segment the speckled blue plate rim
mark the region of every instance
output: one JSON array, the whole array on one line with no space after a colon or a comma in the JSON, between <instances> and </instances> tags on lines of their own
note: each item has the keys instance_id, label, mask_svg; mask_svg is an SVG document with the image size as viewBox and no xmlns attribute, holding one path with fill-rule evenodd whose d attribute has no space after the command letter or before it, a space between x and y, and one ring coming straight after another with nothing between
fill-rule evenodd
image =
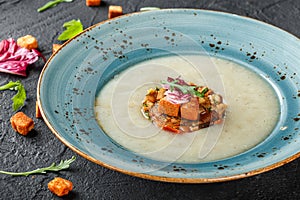
<instances>
[{"instance_id":1,"label":"speckled blue plate rim","mask_svg":"<svg viewBox=\"0 0 300 200\"><path fill-rule=\"evenodd\" d=\"M283 165L299 157L299 112L299 87L298 68L300 64L298 60L300 47L298 38L276 27L256 20L227 13L213 11L190 9L168 9L158 11L130 14L94 25L65 43L47 62L40 76L37 93L39 106L44 120L54 134L67 146L80 155L96 163L111 169L131 175L143 178L161 181L187 183L196 183L217 182L238 179L267 171ZM174 163L169 164L149 159L129 151L112 142L101 130L94 118L93 106L97 91L87 86L99 81L99 77L115 62L109 56L117 60L117 64L125 63L126 54L120 55L116 52L110 55L100 52L101 60L98 59L103 36L114 36L120 39L133 27L131 20L141 20L150 19L161 22L157 25L165 28L167 34L178 31L190 36L201 45L210 55L227 59L237 62L253 70L259 74L273 85L281 104L281 114L280 119L275 129L265 141L246 152L230 158L213 162L192 164ZM173 26L171 21L164 18L171 17L181 17L178 22L183 18L187 20L207 20L183 26ZM245 32L241 28L253 30L263 35L259 37L255 36L256 42L251 42L254 36ZM106 67L94 69L94 61L106 62L109 60ZM72 65L64 68L58 68L62 60ZM151 46L141 43L145 51L140 52L147 54ZM214 27L213 23L221 19L223 27ZM246 34L250 41L237 37L241 33ZM52 95L60 93L55 100L49 100L48 94ZM242 26L226 29L226 23ZM92 96L92 98L83 98L86 105L77 105L82 102L82 96ZM198 24L212 30L201 30L197 29ZM82 80L86 80L85 86L81 89ZM269 38L275 39L275 44L271 44ZM112 42L112 48L119 49L120 45L115 46ZM103 41L110 41L109 37L103 39ZM76 124L84 124L84 129ZM52 80L56 72L60 73ZM119 33L112 33L112 31L119 31ZM81 64L74 62L80 60ZM123 27L123 23L129 26ZM66 84L62 88L61 83ZM222 33L223 28L226 34ZM198 31L196 35L194 29ZM155 55L151 53L147 56ZM90 62L87 58L91 58Z\"/></svg>"}]
</instances>

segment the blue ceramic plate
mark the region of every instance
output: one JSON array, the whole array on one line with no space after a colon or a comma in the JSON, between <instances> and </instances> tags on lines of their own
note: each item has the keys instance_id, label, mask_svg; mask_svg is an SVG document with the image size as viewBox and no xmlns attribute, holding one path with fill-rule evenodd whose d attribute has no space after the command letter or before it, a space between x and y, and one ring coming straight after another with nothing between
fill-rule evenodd
<instances>
[{"instance_id":1,"label":"blue ceramic plate","mask_svg":"<svg viewBox=\"0 0 300 200\"><path fill-rule=\"evenodd\" d=\"M67 42L48 61L40 77L38 87L38 102L44 119L51 130L63 143L80 155L96 163L114 170L135 176L160 181L193 183L214 182L237 179L261 173L278 167L299 157L300 141L299 127L300 111L300 75L300 44L299 39L288 33L270 25L251 19L221 12L187 9L170 9L130 14L101 23L91 27ZM196 50L205 52L212 56L229 59L267 77L272 83L280 101L281 111L278 123L269 137L253 148L241 154L230 158L212 162L190 164L186 163L167 163L147 158L136 154L117 144L106 135L95 120L94 111L95 98L102 86L114 75L140 61L174 52L179 53L189 53Z\"/></svg>"}]
</instances>

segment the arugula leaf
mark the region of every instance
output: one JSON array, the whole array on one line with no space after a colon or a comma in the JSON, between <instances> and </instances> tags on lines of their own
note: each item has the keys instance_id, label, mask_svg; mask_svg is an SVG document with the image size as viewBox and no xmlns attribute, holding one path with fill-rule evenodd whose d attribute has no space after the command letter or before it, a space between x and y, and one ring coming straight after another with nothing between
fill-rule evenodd
<instances>
[{"instance_id":1,"label":"arugula leaf","mask_svg":"<svg viewBox=\"0 0 300 200\"><path fill-rule=\"evenodd\" d=\"M72 156L71 159L67 160L61 160L59 164L57 165L54 163L53 163L48 167L42 168L38 168L38 169L26 172L13 172L1 171L0 169L0 173L15 176L28 176L28 175L41 173L42 174L46 173L48 171L58 171L63 170L69 168L70 164L76 160L76 157L74 156Z\"/></svg>"},{"instance_id":2,"label":"arugula leaf","mask_svg":"<svg viewBox=\"0 0 300 200\"><path fill-rule=\"evenodd\" d=\"M0 87L0 91L3 90L11 89L12 90L17 86L20 84L18 83L19 81L14 82L12 81L11 81L5 85L1 86Z\"/></svg>"},{"instance_id":3,"label":"arugula leaf","mask_svg":"<svg viewBox=\"0 0 300 200\"><path fill-rule=\"evenodd\" d=\"M26 92L24 86L21 84L17 86L16 89L18 91L16 95L12 97L13 104L12 107L13 105L13 110L15 111L19 109L19 108L23 106L26 99Z\"/></svg>"},{"instance_id":4,"label":"arugula leaf","mask_svg":"<svg viewBox=\"0 0 300 200\"><path fill-rule=\"evenodd\" d=\"M187 94L190 90L188 89L193 87L192 86L180 85L177 80L175 80L171 82L161 81L162 84L168 84L170 87L171 91L173 91L175 87L182 91L182 93Z\"/></svg>"},{"instance_id":5,"label":"arugula leaf","mask_svg":"<svg viewBox=\"0 0 300 200\"><path fill-rule=\"evenodd\" d=\"M206 88L201 92L200 92L194 89L196 88L195 86L185 85L180 85L178 82L178 80L175 80L171 82L161 81L162 84L168 84L170 86L170 90L173 91L175 87L176 88L178 89L184 94L188 94L188 93L192 95L200 97L204 97L206 92L208 91L208 88Z\"/></svg>"},{"instance_id":6,"label":"arugula leaf","mask_svg":"<svg viewBox=\"0 0 300 200\"><path fill-rule=\"evenodd\" d=\"M142 12L145 11L149 11L160 10L160 8L158 7L144 7L140 8L141 13Z\"/></svg>"},{"instance_id":7,"label":"arugula leaf","mask_svg":"<svg viewBox=\"0 0 300 200\"><path fill-rule=\"evenodd\" d=\"M23 106L25 101L27 97L26 96L26 91L24 87L20 81L16 81L16 82L11 81L5 85L1 86L0 87L0 91L4 90L8 90L8 89L12 90L16 90L17 92L17 94L12 97L13 104L12 105L14 111L18 110L19 108Z\"/></svg>"},{"instance_id":8,"label":"arugula leaf","mask_svg":"<svg viewBox=\"0 0 300 200\"><path fill-rule=\"evenodd\" d=\"M52 0L54 1L50 1L43 6L37 9L38 12L42 12L57 5L58 4L64 2L71 2L74 0Z\"/></svg>"},{"instance_id":9,"label":"arugula leaf","mask_svg":"<svg viewBox=\"0 0 300 200\"><path fill-rule=\"evenodd\" d=\"M63 40L67 40L73 37L79 33L83 31L83 26L80 20L74 20L73 18L73 20L66 22L63 24L63 27L67 29L62 33L59 35L58 40L63 41Z\"/></svg>"}]
</instances>

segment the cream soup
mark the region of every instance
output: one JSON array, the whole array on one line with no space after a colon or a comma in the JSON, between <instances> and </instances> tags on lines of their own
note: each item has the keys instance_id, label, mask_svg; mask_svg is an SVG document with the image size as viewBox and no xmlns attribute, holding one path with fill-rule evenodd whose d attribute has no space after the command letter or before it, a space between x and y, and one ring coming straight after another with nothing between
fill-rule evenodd
<instances>
[{"instance_id":1,"label":"cream soup","mask_svg":"<svg viewBox=\"0 0 300 200\"><path fill-rule=\"evenodd\" d=\"M188 56L171 56L158 58L141 62L125 70L117 75L104 86L96 98L95 107L95 114L98 122L106 134L119 144L128 149L144 156L158 160L170 162L204 162L222 159L236 155L248 150L264 140L270 134L277 122L279 115L279 105L277 97L274 91L268 82L261 77L246 68L227 60L196 55L190 55ZM152 87L160 86L160 81L165 80L168 76L173 77L181 76L185 80L200 85L205 85L212 89L223 96L228 106L224 123L220 125L216 125L190 133L176 134L164 131L156 127L148 120L143 117L141 110L141 103L148 89Z\"/></svg>"}]
</instances>

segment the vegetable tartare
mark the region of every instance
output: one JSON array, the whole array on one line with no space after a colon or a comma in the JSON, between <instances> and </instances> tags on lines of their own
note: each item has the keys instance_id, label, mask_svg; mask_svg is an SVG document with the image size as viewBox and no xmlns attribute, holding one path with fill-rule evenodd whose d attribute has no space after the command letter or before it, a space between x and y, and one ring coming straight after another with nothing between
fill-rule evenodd
<instances>
[{"instance_id":1,"label":"vegetable tartare","mask_svg":"<svg viewBox=\"0 0 300 200\"><path fill-rule=\"evenodd\" d=\"M142 110L143 116L153 122L157 126L164 130L176 133L182 133L195 131L216 124L221 124L224 119L227 106L223 101L223 97L209 88L205 86L199 86L192 83L188 83L179 77L175 78L168 77L166 81L162 81L162 88L149 89L143 101Z\"/></svg>"}]
</instances>

